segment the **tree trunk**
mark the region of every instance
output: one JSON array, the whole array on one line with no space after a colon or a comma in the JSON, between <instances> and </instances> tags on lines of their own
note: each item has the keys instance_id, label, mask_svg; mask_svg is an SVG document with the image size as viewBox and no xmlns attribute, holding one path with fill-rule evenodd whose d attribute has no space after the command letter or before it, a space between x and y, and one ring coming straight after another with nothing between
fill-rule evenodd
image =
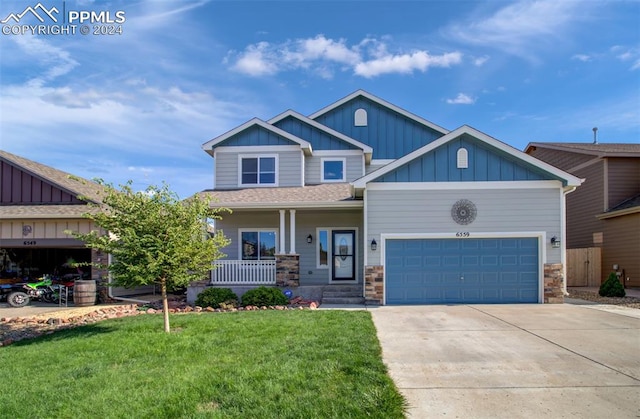
<instances>
[{"instance_id":1,"label":"tree trunk","mask_svg":"<svg viewBox=\"0 0 640 419\"><path fill-rule=\"evenodd\" d=\"M169 311L167 293L166 278L161 278L161 290L163 305L164 328L164 331L168 333L170 332Z\"/></svg>"}]
</instances>

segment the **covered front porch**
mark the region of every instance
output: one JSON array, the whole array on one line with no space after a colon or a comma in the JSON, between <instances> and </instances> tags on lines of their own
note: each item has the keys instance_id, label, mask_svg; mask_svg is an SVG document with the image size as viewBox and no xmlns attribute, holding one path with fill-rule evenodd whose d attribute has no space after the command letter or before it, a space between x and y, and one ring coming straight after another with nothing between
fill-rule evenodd
<instances>
[{"instance_id":1,"label":"covered front porch","mask_svg":"<svg viewBox=\"0 0 640 419\"><path fill-rule=\"evenodd\" d=\"M287 188L258 188L249 190L212 192L218 201L217 205L232 209L233 213L225 215L222 220L216 221L216 229L221 230L231 241L230 245L222 249L227 257L213 262L209 286L252 286L269 285L287 287L326 285L331 284L362 284L363 236L363 200L353 199L348 183Z\"/></svg>"}]
</instances>

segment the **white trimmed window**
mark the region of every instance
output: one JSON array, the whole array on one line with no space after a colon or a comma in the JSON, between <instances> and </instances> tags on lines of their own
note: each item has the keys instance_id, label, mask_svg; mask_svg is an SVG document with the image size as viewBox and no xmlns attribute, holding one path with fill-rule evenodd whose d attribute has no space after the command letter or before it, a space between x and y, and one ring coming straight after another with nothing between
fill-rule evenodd
<instances>
[{"instance_id":1,"label":"white trimmed window","mask_svg":"<svg viewBox=\"0 0 640 419\"><path fill-rule=\"evenodd\" d=\"M240 241L240 254L242 260L274 260L277 252L277 231L273 229L244 229L239 231Z\"/></svg>"},{"instance_id":2,"label":"white trimmed window","mask_svg":"<svg viewBox=\"0 0 640 419\"><path fill-rule=\"evenodd\" d=\"M346 158L323 158L321 161L321 182L346 182Z\"/></svg>"},{"instance_id":3,"label":"white trimmed window","mask_svg":"<svg viewBox=\"0 0 640 419\"><path fill-rule=\"evenodd\" d=\"M240 184L244 186L261 186L265 185L270 186L277 186L277 156L273 155L269 156L241 156L239 158L239 168Z\"/></svg>"}]
</instances>

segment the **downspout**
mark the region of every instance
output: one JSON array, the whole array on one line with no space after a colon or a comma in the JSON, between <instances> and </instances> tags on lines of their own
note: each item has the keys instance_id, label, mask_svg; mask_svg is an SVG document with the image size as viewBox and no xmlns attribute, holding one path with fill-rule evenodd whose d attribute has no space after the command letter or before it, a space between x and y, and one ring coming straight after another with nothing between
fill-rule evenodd
<instances>
[{"instance_id":1,"label":"downspout","mask_svg":"<svg viewBox=\"0 0 640 419\"><path fill-rule=\"evenodd\" d=\"M566 200L566 196L570 193L576 190L577 186L572 186L568 189L564 189L563 192L561 204L561 260L563 272L563 293L565 297L569 295L567 288L567 277L566 254Z\"/></svg>"},{"instance_id":2,"label":"downspout","mask_svg":"<svg viewBox=\"0 0 640 419\"><path fill-rule=\"evenodd\" d=\"M109 284L113 283L112 282L112 276L110 271L108 274L108 284L107 286L108 292L107 294L109 298L116 300L127 302L131 302L143 304L149 303L149 301L137 299L120 297L117 297L112 294L112 288ZM112 259L112 255L108 253L108 263L110 266Z\"/></svg>"}]
</instances>

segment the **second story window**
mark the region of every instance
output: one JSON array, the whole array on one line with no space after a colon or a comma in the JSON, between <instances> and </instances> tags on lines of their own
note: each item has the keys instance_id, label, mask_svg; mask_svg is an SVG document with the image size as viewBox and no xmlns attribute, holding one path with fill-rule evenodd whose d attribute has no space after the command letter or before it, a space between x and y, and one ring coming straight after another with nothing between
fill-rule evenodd
<instances>
[{"instance_id":1,"label":"second story window","mask_svg":"<svg viewBox=\"0 0 640 419\"><path fill-rule=\"evenodd\" d=\"M241 157L241 185L276 185L276 158L272 156L270 157Z\"/></svg>"},{"instance_id":2,"label":"second story window","mask_svg":"<svg viewBox=\"0 0 640 419\"><path fill-rule=\"evenodd\" d=\"M345 158L334 159L322 159L322 165L321 182L346 182L345 169Z\"/></svg>"}]
</instances>

